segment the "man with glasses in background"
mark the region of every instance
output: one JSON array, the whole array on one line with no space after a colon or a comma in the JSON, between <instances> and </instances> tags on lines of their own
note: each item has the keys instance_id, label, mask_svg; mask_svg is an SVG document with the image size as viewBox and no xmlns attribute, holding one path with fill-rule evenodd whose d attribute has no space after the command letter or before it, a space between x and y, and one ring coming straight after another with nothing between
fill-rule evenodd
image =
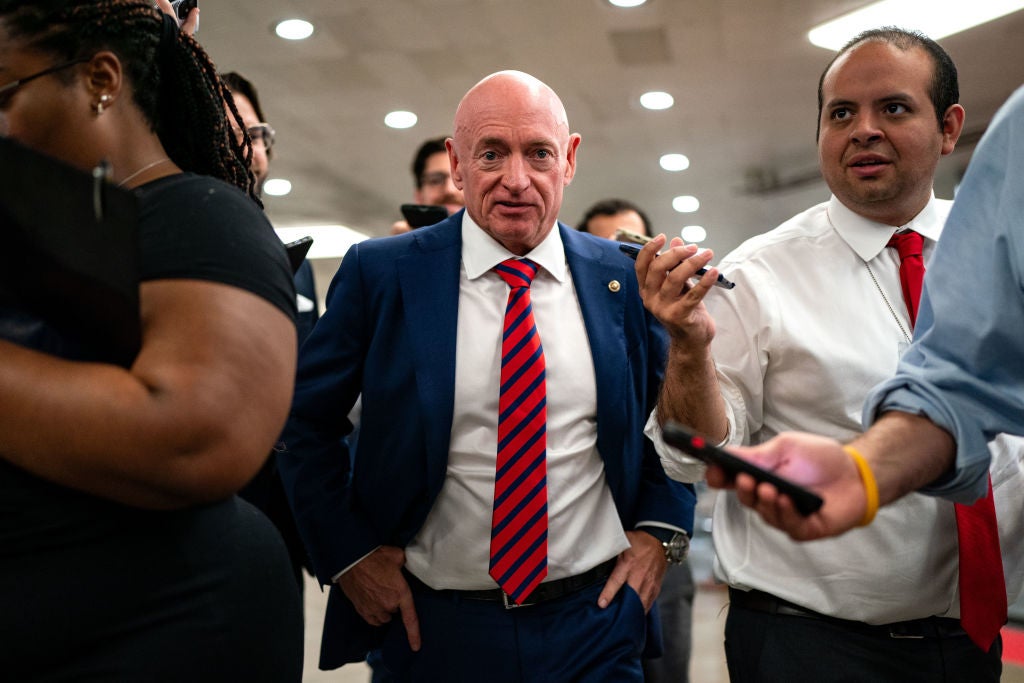
<instances>
[{"instance_id":1,"label":"man with glasses in background","mask_svg":"<svg viewBox=\"0 0 1024 683\"><path fill-rule=\"evenodd\" d=\"M463 208L464 202L462 190L456 187L451 178L449 159L445 144L445 136L426 140L417 151L413 161L412 172L415 184L414 199L415 203L423 205L444 206L450 215ZM392 225L390 234L400 234L412 230L407 221L401 220Z\"/></svg>"}]
</instances>

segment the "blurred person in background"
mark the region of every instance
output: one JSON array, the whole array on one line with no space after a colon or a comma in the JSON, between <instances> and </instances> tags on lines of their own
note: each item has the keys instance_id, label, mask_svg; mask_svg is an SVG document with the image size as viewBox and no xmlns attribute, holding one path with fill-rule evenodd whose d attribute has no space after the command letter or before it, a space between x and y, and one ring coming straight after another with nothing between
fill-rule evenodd
<instances>
[{"instance_id":1,"label":"blurred person in background","mask_svg":"<svg viewBox=\"0 0 1024 683\"><path fill-rule=\"evenodd\" d=\"M445 143L446 137L428 139L418 149L412 164L412 173L415 185L414 200L416 204L445 207L450 215L463 208L465 203L462 190L453 183ZM401 220L392 225L390 234L401 234L411 229L407 221Z\"/></svg>"}]
</instances>

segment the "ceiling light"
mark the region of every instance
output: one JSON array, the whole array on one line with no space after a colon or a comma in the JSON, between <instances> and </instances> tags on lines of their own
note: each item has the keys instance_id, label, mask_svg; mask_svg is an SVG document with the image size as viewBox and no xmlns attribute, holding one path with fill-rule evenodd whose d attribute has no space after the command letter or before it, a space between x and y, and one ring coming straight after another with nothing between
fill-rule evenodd
<instances>
[{"instance_id":1,"label":"ceiling light","mask_svg":"<svg viewBox=\"0 0 1024 683\"><path fill-rule=\"evenodd\" d=\"M313 25L309 22L299 19L291 19L282 21L276 25L275 30L276 34L283 39L292 40L302 40L311 36L314 30Z\"/></svg>"},{"instance_id":2,"label":"ceiling light","mask_svg":"<svg viewBox=\"0 0 1024 683\"><path fill-rule=\"evenodd\" d=\"M386 115L384 121L387 126L396 129L406 129L416 125L418 118L415 113L407 111L393 111Z\"/></svg>"},{"instance_id":3,"label":"ceiling light","mask_svg":"<svg viewBox=\"0 0 1024 683\"><path fill-rule=\"evenodd\" d=\"M672 201L672 206L677 212L684 213L691 213L695 212L699 209L700 205L699 201L696 197L688 195L674 197Z\"/></svg>"},{"instance_id":4,"label":"ceiling light","mask_svg":"<svg viewBox=\"0 0 1024 683\"><path fill-rule=\"evenodd\" d=\"M707 232L702 226L696 225L690 225L682 228L680 235L683 240L688 243L697 243L701 242L707 238Z\"/></svg>"},{"instance_id":5,"label":"ceiling light","mask_svg":"<svg viewBox=\"0 0 1024 683\"><path fill-rule=\"evenodd\" d=\"M676 172L686 170L690 165L689 158L682 154L672 153L661 156L659 161L661 168L667 171Z\"/></svg>"},{"instance_id":6,"label":"ceiling light","mask_svg":"<svg viewBox=\"0 0 1024 683\"><path fill-rule=\"evenodd\" d=\"M292 183L286 179L280 178L272 178L265 181L262 189L265 194L273 196L283 196L289 194L292 189Z\"/></svg>"},{"instance_id":7,"label":"ceiling light","mask_svg":"<svg viewBox=\"0 0 1024 683\"><path fill-rule=\"evenodd\" d=\"M343 256L352 245L367 239L367 235L342 225L307 225L303 226L281 227L275 229L278 236L285 244L307 236L313 237L313 242L307 255L309 259L332 258L338 258Z\"/></svg>"},{"instance_id":8,"label":"ceiling light","mask_svg":"<svg viewBox=\"0 0 1024 683\"><path fill-rule=\"evenodd\" d=\"M961 0L934 0L925 6L918 0L883 0L869 5L838 18L815 27L807 34L810 42L825 49L839 50L851 39L862 31L883 26L896 26L920 31L935 41L1021 9L1024 5L1024 0L991 0L968 2Z\"/></svg>"},{"instance_id":9,"label":"ceiling light","mask_svg":"<svg viewBox=\"0 0 1024 683\"><path fill-rule=\"evenodd\" d=\"M639 6L645 4L647 0L608 0L609 3L614 6L624 8L630 8Z\"/></svg>"},{"instance_id":10,"label":"ceiling light","mask_svg":"<svg viewBox=\"0 0 1024 683\"><path fill-rule=\"evenodd\" d=\"M651 110L663 110L672 107L674 103L674 98L669 93L658 91L651 91L640 96L640 104L645 108Z\"/></svg>"}]
</instances>

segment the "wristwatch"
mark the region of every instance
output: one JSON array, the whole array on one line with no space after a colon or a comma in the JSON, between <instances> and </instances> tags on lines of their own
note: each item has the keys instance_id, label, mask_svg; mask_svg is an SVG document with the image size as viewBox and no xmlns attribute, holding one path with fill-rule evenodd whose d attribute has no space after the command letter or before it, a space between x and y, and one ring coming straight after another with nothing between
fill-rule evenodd
<instances>
[{"instance_id":1,"label":"wristwatch","mask_svg":"<svg viewBox=\"0 0 1024 683\"><path fill-rule=\"evenodd\" d=\"M683 563L688 555L689 547L689 536L684 532L677 532L671 529L660 527L642 526L641 529L652 535L660 541L664 549L667 562L671 565L678 565Z\"/></svg>"}]
</instances>

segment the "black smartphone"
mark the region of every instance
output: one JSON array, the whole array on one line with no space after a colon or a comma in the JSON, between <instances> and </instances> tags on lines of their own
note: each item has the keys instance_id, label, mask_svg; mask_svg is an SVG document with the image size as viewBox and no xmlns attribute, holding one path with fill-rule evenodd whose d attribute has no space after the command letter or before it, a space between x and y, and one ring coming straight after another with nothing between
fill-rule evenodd
<instances>
[{"instance_id":1,"label":"black smartphone","mask_svg":"<svg viewBox=\"0 0 1024 683\"><path fill-rule=\"evenodd\" d=\"M705 442L703 438L691 433L676 422L668 421L663 426L663 434L665 442L707 463L722 467L732 479L739 473L745 473L753 476L757 482L768 482L792 499L797 510L804 516L810 515L822 506L823 500L808 489Z\"/></svg>"},{"instance_id":2,"label":"black smartphone","mask_svg":"<svg viewBox=\"0 0 1024 683\"><path fill-rule=\"evenodd\" d=\"M284 244L289 258L289 263L293 273L297 272L308 252L313 242L313 238L309 236L305 236L294 241Z\"/></svg>"},{"instance_id":3,"label":"black smartphone","mask_svg":"<svg viewBox=\"0 0 1024 683\"><path fill-rule=\"evenodd\" d=\"M179 23L185 22L188 18L188 16L192 9L198 7L198 0L172 0L171 4L175 11Z\"/></svg>"},{"instance_id":4,"label":"black smartphone","mask_svg":"<svg viewBox=\"0 0 1024 683\"><path fill-rule=\"evenodd\" d=\"M440 222L448 217L448 210L443 206L412 204L402 204L400 208L404 218L412 229L432 225Z\"/></svg>"}]
</instances>

